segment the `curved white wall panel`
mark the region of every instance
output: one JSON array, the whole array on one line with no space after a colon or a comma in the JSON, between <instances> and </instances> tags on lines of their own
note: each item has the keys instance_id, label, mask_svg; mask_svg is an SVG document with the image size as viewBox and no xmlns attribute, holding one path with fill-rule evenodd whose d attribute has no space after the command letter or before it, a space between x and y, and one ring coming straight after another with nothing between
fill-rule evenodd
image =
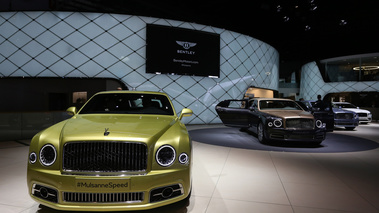
<instances>
[{"instance_id":1,"label":"curved white wall panel","mask_svg":"<svg viewBox=\"0 0 379 213\"><path fill-rule=\"evenodd\" d=\"M115 78L120 80L126 84L130 90L162 91L170 95L178 112L184 107L190 107L196 115L185 118L184 122L191 124L198 124L221 123L214 109L217 103L225 99L236 98L241 98L247 87L252 86L278 90L278 72L279 56L277 51L269 45L261 41L248 36L222 29L192 23L156 18L114 14L66 12L1 12L0 17L0 77L52 77ZM158 24L198 30L220 34L220 78L216 79L201 77L173 75L158 75L145 73L146 24Z\"/></svg>"},{"instance_id":2,"label":"curved white wall panel","mask_svg":"<svg viewBox=\"0 0 379 213\"><path fill-rule=\"evenodd\" d=\"M310 63L306 64L302 67L301 75L300 92L300 96L306 100L316 100L319 93L323 97L329 93L352 92L366 92L379 91L379 81L363 81L359 82L357 81L337 82L325 83L322 77L319 69L315 61Z\"/></svg>"}]
</instances>

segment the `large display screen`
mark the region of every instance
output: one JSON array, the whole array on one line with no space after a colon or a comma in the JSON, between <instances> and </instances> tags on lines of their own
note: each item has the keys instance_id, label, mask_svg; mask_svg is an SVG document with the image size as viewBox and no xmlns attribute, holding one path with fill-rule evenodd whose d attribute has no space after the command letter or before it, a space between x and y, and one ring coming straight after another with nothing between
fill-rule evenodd
<instances>
[{"instance_id":1,"label":"large display screen","mask_svg":"<svg viewBox=\"0 0 379 213\"><path fill-rule=\"evenodd\" d=\"M147 24L147 36L146 40L147 44L146 51L146 72L149 73L164 74L162 73L170 74L213 77L218 78L220 74L220 38L219 34L168 26Z\"/></svg>"}]
</instances>

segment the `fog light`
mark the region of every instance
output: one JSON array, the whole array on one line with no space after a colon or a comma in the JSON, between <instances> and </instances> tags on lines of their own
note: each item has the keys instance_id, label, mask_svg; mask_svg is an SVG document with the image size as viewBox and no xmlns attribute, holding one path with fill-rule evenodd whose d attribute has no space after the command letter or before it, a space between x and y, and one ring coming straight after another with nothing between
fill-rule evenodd
<instances>
[{"instance_id":1,"label":"fog light","mask_svg":"<svg viewBox=\"0 0 379 213\"><path fill-rule=\"evenodd\" d=\"M162 192L162 197L165 198L169 198L173 193L173 189L174 188L169 187L165 188Z\"/></svg>"}]
</instances>

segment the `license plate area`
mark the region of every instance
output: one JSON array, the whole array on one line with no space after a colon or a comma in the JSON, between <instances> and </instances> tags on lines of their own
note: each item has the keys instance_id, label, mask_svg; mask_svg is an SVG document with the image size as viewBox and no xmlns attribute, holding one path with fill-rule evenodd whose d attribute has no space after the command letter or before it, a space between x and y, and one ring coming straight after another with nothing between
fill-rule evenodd
<instances>
[{"instance_id":1,"label":"license plate area","mask_svg":"<svg viewBox=\"0 0 379 213\"><path fill-rule=\"evenodd\" d=\"M76 183L75 181L77 191L88 192L102 191L115 192L122 192L129 191L131 188L130 179L124 179L126 178L120 179L115 179L105 178L107 179L101 178L76 178Z\"/></svg>"}]
</instances>

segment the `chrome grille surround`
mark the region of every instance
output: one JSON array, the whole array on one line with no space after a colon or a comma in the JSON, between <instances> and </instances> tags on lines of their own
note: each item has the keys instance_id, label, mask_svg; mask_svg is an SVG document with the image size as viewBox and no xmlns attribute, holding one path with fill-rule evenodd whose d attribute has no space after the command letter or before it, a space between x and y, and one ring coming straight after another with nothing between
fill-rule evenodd
<instances>
[{"instance_id":1,"label":"chrome grille surround","mask_svg":"<svg viewBox=\"0 0 379 213\"><path fill-rule=\"evenodd\" d=\"M125 192L115 193L95 193L73 192L63 192L63 201L66 202L88 203L135 203L142 202L144 199L144 192L129 192L123 193Z\"/></svg>"},{"instance_id":2,"label":"chrome grille surround","mask_svg":"<svg viewBox=\"0 0 379 213\"><path fill-rule=\"evenodd\" d=\"M286 128L295 129L314 129L315 124L313 119L295 118L291 118L293 119L286 119Z\"/></svg>"},{"instance_id":3,"label":"chrome grille surround","mask_svg":"<svg viewBox=\"0 0 379 213\"><path fill-rule=\"evenodd\" d=\"M118 141L81 141L79 142L69 142L64 145L63 150L63 171L71 173L80 172L102 172L106 173L119 172L144 172L147 168L147 147L145 143Z\"/></svg>"}]
</instances>

